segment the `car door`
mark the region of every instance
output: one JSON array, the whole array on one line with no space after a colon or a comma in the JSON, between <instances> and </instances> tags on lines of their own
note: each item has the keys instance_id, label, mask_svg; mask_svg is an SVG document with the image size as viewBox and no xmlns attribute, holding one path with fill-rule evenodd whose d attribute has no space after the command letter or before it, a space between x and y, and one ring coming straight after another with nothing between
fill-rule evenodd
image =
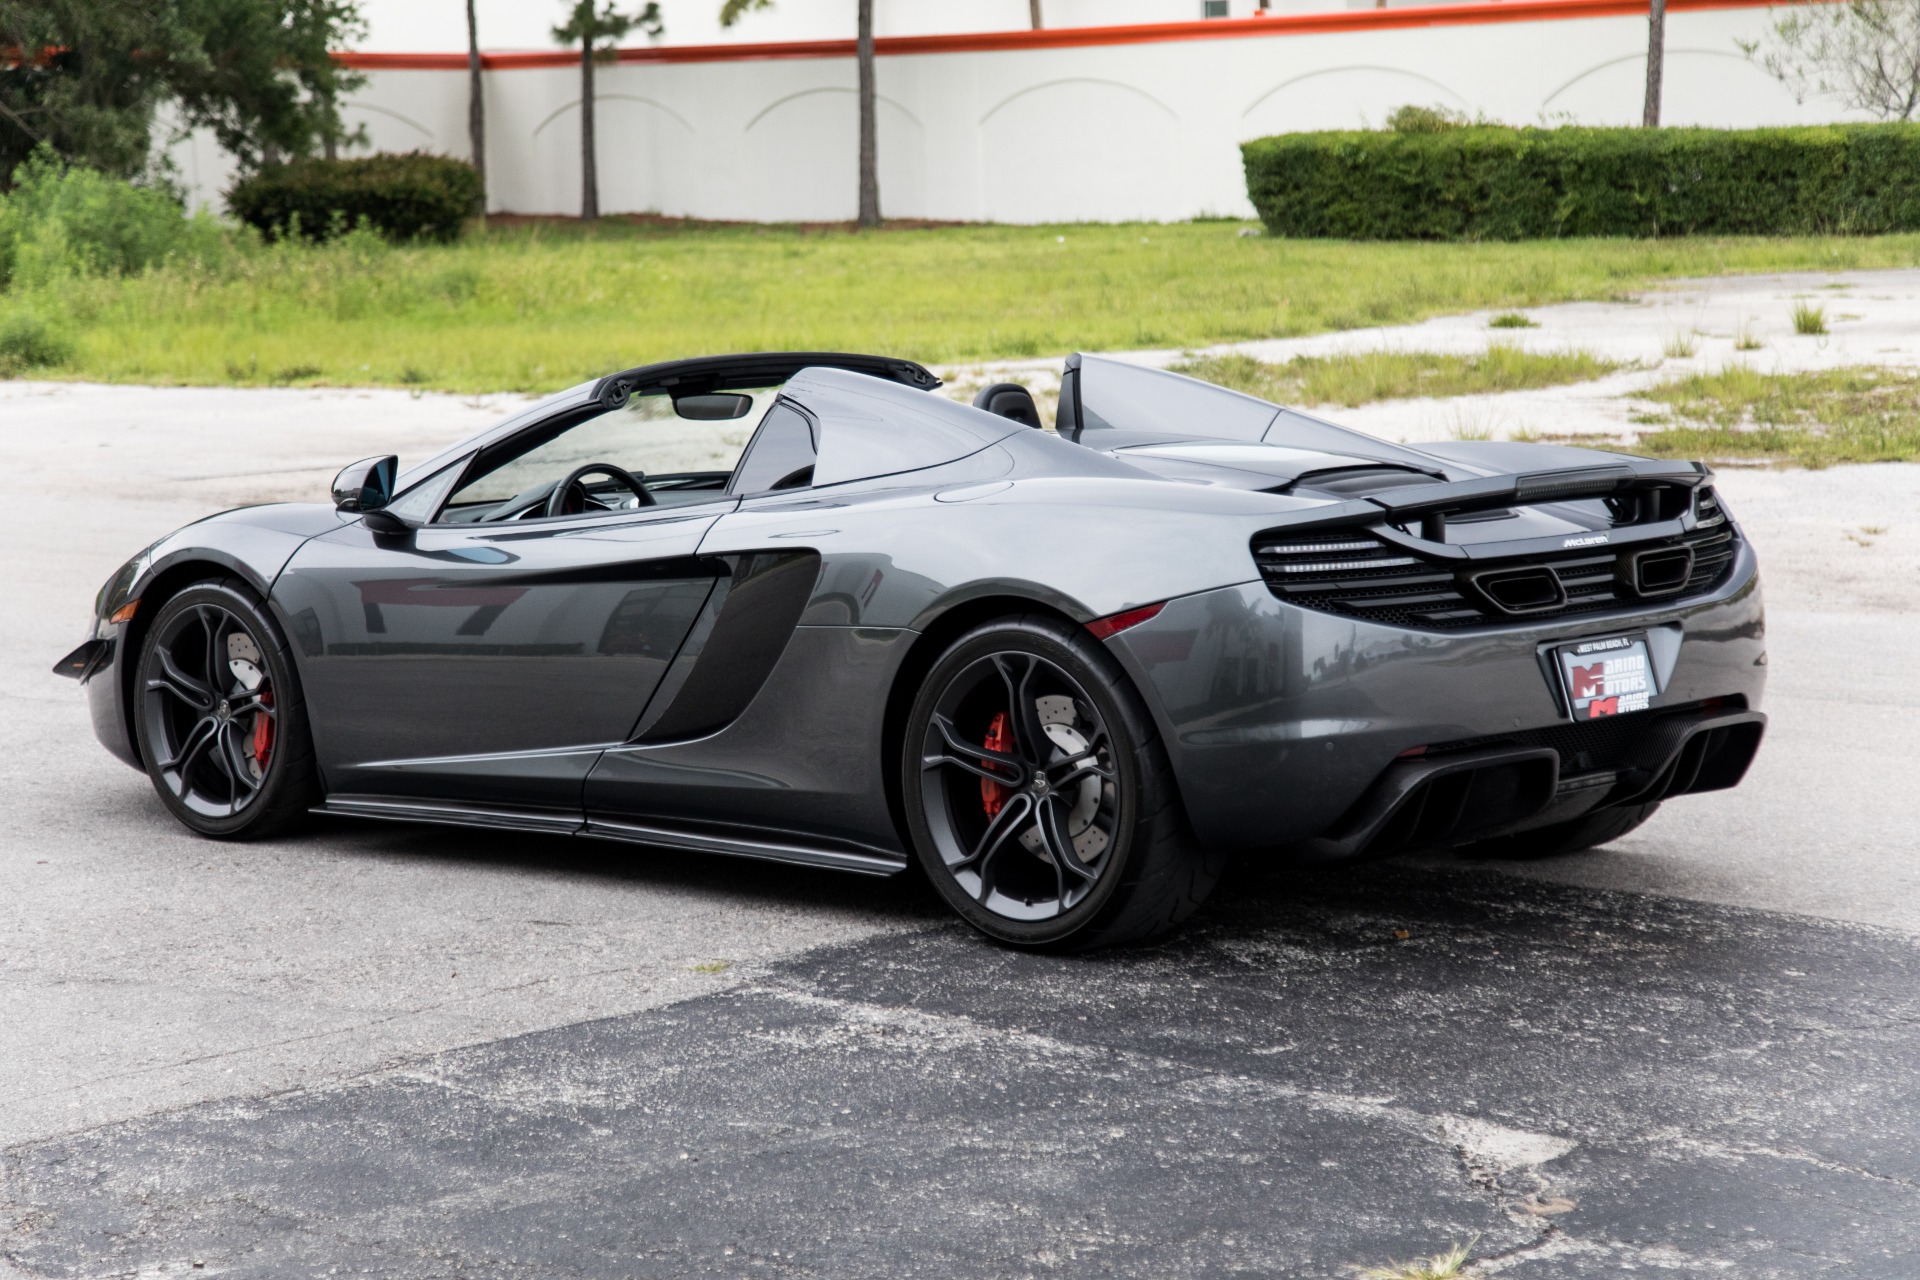
<instances>
[{"instance_id":1,"label":"car door","mask_svg":"<svg viewBox=\"0 0 1920 1280\"><path fill-rule=\"evenodd\" d=\"M515 460L463 460L400 498L396 510L436 482L451 495L424 522L399 534L382 534L357 521L305 544L276 584L273 597L294 644L330 805L368 797L555 812L556 820L579 811L582 781L602 750L629 737L709 595L723 566L696 555L704 533L737 501L724 488L738 445L720 448L709 470L672 474L621 463L648 476L657 505L599 509L548 517L537 507L518 519L478 520L503 490L524 500L523 485L619 438L605 432L585 446L550 428L535 427L536 448Z\"/></svg>"}]
</instances>

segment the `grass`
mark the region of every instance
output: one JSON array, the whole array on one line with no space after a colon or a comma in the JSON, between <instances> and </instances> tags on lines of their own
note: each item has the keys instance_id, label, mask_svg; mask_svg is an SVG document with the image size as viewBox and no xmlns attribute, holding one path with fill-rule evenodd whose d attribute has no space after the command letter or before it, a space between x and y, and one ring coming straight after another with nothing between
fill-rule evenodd
<instances>
[{"instance_id":1,"label":"grass","mask_svg":"<svg viewBox=\"0 0 1920 1280\"><path fill-rule=\"evenodd\" d=\"M1825 309L1821 306L1800 302L1795 305L1792 314L1793 327L1796 333L1803 336L1825 335L1828 331Z\"/></svg>"},{"instance_id":2,"label":"grass","mask_svg":"<svg viewBox=\"0 0 1920 1280\"><path fill-rule=\"evenodd\" d=\"M1802 373L1768 375L1732 365L1714 374L1691 376L1637 394L1668 406L1670 426L1640 436L1630 451L1657 456L1788 463L1817 468L1835 464L1920 460L1920 372L1869 367L1853 367Z\"/></svg>"},{"instance_id":3,"label":"grass","mask_svg":"<svg viewBox=\"0 0 1920 1280\"><path fill-rule=\"evenodd\" d=\"M1361 1269L1357 1273L1361 1280L1448 1280L1461 1275L1470 1255L1470 1245L1456 1245L1446 1251L1425 1259L1419 1259L1403 1264Z\"/></svg>"},{"instance_id":4,"label":"grass","mask_svg":"<svg viewBox=\"0 0 1920 1280\"><path fill-rule=\"evenodd\" d=\"M1301 356L1284 363L1269 363L1239 354L1201 357L1173 366L1173 370L1281 403L1353 406L1386 399L1417 397L1446 397L1517 390L1593 380L1622 367L1617 363L1580 350L1534 354L1509 345L1493 344L1481 356L1385 350L1320 357Z\"/></svg>"},{"instance_id":5,"label":"grass","mask_svg":"<svg viewBox=\"0 0 1920 1280\"><path fill-rule=\"evenodd\" d=\"M1691 334L1676 334L1669 337L1663 345L1663 353L1667 358L1681 359L1693 357L1697 352L1697 342Z\"/></svg>"},{"instance_id":6,"label":"grass","mask_svg":"<svg viewBox=\"0 0 1920 1280\"><path fill-rule=\"evenodd\" d=\"M588 229L565 223L490 227L452 245L388 246L358 235L321 247L291 244L231 252L214 268L172 264L126 279L73 280L41 295L0 294L0 316L46 312L66 346L12 359L55 376L138 383L265 385L294 370L300 384L397 385L467 392L550 390L619 367L708 352L787 348L875 350L937 363L1058 355L1078 349L1182 348L1416 321L1434 315L1585 299L1620 299L1668 278L1799 270L1843 270L1920 264L1920 237L1552 240L1528 243L1356 243L1239 236L1240 223L899 228L857 235L842 229L641 223L608 219Z\"/></svg>"},{"instance_id":7,"label":"grass","mask_svg":"<svg viewBox=\"0 0 1920 1280\"><path fill-rule=\"evenodd\" d=\"M1527 329L1539 327L1537 322L1519 312L1509 311L1493 316L1488 323L1488 327L1498 329Z\"/></svg>"}]
</instances>

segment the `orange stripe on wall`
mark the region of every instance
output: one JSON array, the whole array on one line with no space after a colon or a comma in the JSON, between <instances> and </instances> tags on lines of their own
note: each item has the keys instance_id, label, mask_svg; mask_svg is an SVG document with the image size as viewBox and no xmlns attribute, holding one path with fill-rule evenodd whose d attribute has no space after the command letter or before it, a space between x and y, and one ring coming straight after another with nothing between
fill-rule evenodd
<instances>
[{"instance_id":1,"label":"orange stripe on wall","mask_svg":"<svg viewBox=\"0 0 1920 1280\"><path fill-rule=\"evenodd\" d=\"M1639 16L1649 12L1645 0L1483 0L1479 2L1124 26L1090 27L884 38L876 41L876 54L884 56L1031 50L1336 33L1445 26ZM619 49L614 56L621 63L686 63L854 57L855 41L846 40ZM343 65L366 70L466 70L466 54L340 53L333 55ZM488 71L576 66L580 57L576 50L482 54L482 64ZM1669 0L1669 13L1769 6L1776 0Z\"/></svg>"}]
</instances>

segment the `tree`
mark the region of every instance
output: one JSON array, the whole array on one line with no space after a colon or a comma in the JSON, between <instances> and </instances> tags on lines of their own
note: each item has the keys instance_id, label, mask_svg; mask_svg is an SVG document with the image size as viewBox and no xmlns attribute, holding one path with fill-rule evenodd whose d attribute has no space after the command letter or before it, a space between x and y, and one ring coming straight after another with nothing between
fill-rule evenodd
<instances>
[{"instance_id":1,"label":"tree","mask_svg":"<svg viewBox=\"0 0 1920 1280\"><path fill-rule=\"evenodd\" d=\"M1664 62L1664 25L1666 13L1666 0L1650 0L1649 33L1643 118L1643 127L1657 128L1660 124Z\"/></svg>"},{"instance_id":2,"label":"tree","mask_svg":"<svg viewBox=\"0 0 1920 1280\"><path fill-rule=\"evenodd\" d=\"M220 144L248 168L281 154L309 154L316 144L344 140L337 103L364 79L334 62L331 52L364 32L356 0L0 0L0 116L0 180L43 141L67 160L125 176L137 176L150 165L154 111L163 100L174 103L184 127L209 127Z\"/></svg>"},{"instance_id":3,"label":"tree","mask_svg":"<svg viewBox=\"0 0 1920 1280\"><path fill-rule=\"evenodd\" d=\"M873 0L857 0L857 33L856 50L859 149L857 219L859 227L870 228L881 225L877 171L877 137ZM772 7L772 0L724 0L720 12L721 26L730 27L748 12ZM1037 28L1039 0L1031 0Z\"/></svg>"},{"instance_id":4,"label":"tree","mask_svg":"<svg viewBox=\"0 0 1920 1280\"><path fill-rule=\"evenodd\" d=\"M1738 42L1746 55L1787 86L1801 103L1813 93L1838 95L1847 106L1889 120L1912 120L1920 110L1920 0L1845 0L1841 3L1796 6L1775 22L1770 47L1763 53L1760 41Z\"/></svg>"},{"instance_id":5,"label":"tree","mask_svg":"<svg viewBox=\"0 0 1920 1280\"><path fill-rule=\"evenodd\" d=\"M470 158L479 178L479 191L474 212L484 217L488 205L486 185L485 119L482 66L478 39L475 0L466 0L466 14L469 43L468 57L469 89L468 125L470 138Z\"/></svg>"},{"instance_id":6,"label":"tree","mask_svg":"<svg viewBox=\"0 0 1920 1280\"><path fill-rule=\"evenodd\" d=\"M658 35L664 29L657 0L649 0L644 9L633 15L622 12L612 0L603 0L602 7L596 8L594 0L570 0L568 21L551 29L555 40L564 44L579 43L581 50L581 77L582 220L595 220L599 215L595 126L595 61L613 59L612 44L637 28L649 35Z\"/></svg>"}]
</instances>

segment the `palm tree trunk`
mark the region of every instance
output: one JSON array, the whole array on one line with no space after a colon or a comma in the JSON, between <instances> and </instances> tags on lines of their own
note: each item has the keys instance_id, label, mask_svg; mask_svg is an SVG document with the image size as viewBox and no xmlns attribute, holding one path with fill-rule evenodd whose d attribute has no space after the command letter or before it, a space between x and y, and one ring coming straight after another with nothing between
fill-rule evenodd
<instances>
[{"instance_id":1,"label":"palm tree trunk","mask_svg":"<svg viewBox=\"0 0 1920 1280\"><path fill-rule=\"evenodd\" d=\"M1660 125L1664 53L1664 22L1666 11L1666 0L1650 0L1649 36L1643 127L1656 128Z\"/></svg>"},{"instance_id":2,"label":"palm tree trunk","mask_svg":"<svg viewBox=\"0 0 1920 1280\"><path fill-rule=\"evenodd\" d=\"M858 29L857 52L859 120L859 163L858 226L877 227L881 222L877 173L877 148L873 0L858 0Z\"/></svg>"},{"instance_id":3,"label":"palm tree trunk","mask_svg":"<svg viewBox=\"0 0 1920 1280\"><path fill-rule=\"evenodd\" d=\"M1029 0L1031 28L1035 30L1043 29L1042 0Z\"/></svg>"},{"instance_id":4,"label":"palm tree trunk","mask_svg":"<svg viewBox=\"0 0 1920 1280\"><path fill-rule=\"evenodd\" d=\"M596 148L595 135L593 42L590 36L583 39L581 62L581 139L583 180L581 217L583 221L595 220L599 215L597 188Z\"/></svg>"},{"instance_id":5,"label":"palm tree trunk","mask_svg":"<svg viewBox=\"0 0 1920 1280\"><path fill-rule=\"evenodd\" d=\"M469 39L468 63L469 77L469 102L468 121L471 161L479 176L479 191L474 212L484 218L487 208L485 138L485 123L482 70L478 40L475 0L466 0L466 11Z\"/></svg>"}]
</instances>

